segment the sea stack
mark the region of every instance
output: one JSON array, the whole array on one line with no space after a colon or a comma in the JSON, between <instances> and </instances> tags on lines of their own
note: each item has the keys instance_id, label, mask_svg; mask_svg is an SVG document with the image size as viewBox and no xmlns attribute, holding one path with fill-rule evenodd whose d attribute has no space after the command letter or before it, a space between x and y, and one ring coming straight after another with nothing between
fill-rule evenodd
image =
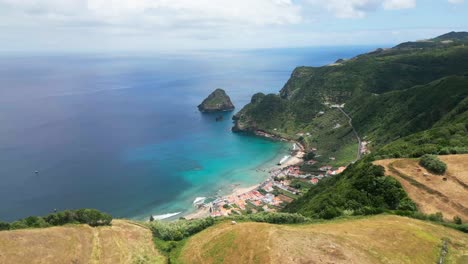
<instances>
[{"instance_id":1,"label":"sea stack","mask_svg":"<svg viewBox=\"0 0 468 264\"><path fill-rule=\"evenodd\" d=\"M199 111L204 112L214 112L227 111L231 111L235 108L230 99L230 98L223 89L218 88L209 95L198 107Z\"/></svg>"}]
</instances>

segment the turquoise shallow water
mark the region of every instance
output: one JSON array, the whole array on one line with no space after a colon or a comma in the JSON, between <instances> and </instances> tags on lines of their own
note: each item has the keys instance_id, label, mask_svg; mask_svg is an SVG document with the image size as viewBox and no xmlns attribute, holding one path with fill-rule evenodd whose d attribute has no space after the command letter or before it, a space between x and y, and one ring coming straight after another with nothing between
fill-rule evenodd
<instances>
[{"instance_id":1,"label":"turquoise shallow water","mask_svg":"<svg viewBox=\"0 0 468 264\"><path fill-rule=\"evenodd\" d=\"M277 93L288 79L293 69L299 65L321 65L333 62L338 58L348 58L376 47L330 47L324 48L281 49L270 50L203 52L183 54L85 54L79 55L39 54L32 56L5 56L0 59L0 199L0 220L10 221L31 215L44 215L56 209L95 208L111 213L115 217L138 218L193 210L192 203L195 197L227 193L235 184L250 186L263 180L268 175L256 169L272 167L284 154L290 145L230 132L232 113L225 113L223 122L215 122L215 116L198 112L196 107L214 88L225 88L239 111L256 92Z\"/></svg>"},{"instance_id":2,"label":"turquoise shallow water","mask_svg":"<svg viewBox=\"0 0 468 264\"><path fill-rule=\"evenodd\" d=\"M169 202L162 205L158 205L141 215L136 216L136 218L147 217L149 212L156 214L156 215L181 212L177 217L194 210L192 203L196 197L213 197L231 192L234 186L246 187L260 183L268 176L267 169L273 167L289 150L291 143L277 142L245 134L235 134L230 131L232 124L229 118L232 114L226 114L226 119L222 122L214 122L214 115L207 115L203 114L200 119L205 123L206 131L199 133L188 134L176 140L134 149L128 152L126 156L127 163L138 162L142 161L149 162L161 173L169 175L177 175L188 187Z\"/></svg>"}]
</instances>

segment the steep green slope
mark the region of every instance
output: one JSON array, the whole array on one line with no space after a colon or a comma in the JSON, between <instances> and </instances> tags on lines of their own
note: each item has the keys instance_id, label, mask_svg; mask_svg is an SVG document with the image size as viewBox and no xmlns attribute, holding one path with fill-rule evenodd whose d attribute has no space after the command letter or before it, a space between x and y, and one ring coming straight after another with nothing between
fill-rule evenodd
<instances>
[{"instance_id":1,"label":"steep green slope","mask_svg":"<svg viewBox=\"0 0 468 264\"><path fill-rule=\"evenodd\" d=\"M353 99L346 105L345 109L353 118L353 124L356 128L359 134L373 142L374 147L382 145L404 136L431 128L435 124L444 117L447 123L454 121L452 117L445 117L453 110L464 100L468 97L468 76L451 76L437 80L425 85L416 86L409 89L390 92L379 95L371 95L363 96Z\"/></svg>"},{"instance_id":2,"label":"steep green slope","mask_svg":"<svg viewBox=\"0 0 468 264\"><path fill-rule=\"evenodd\" d=\"M438 131L437 124L443 121L445 126L454 126L465 121L461 117L466 111L462 104L468 94L468 39L465 32L452 32L431 40L404 43L390 49L381 49L327 66L319 67L300 67L295 69L291 77L278 95L268 95L258 94L253 97L251 102L235 115L236 124L234 130L250 131L261 130L288 138L302 140L307 147L318 147L320 154L332 156L342 156L338 162L349 162L354 159L349 155L337 155L344 149L356 144L356 138L350 134L351 128L344 119L332 114L338 110L331 108L346 102L344 110L351 116L353 125L364 140L370 141L374 151L395 140L433 128ZM468 147L462 139L460 147ZM453 146L454 141L440 148ZM336 144L322 144L325 142L339 142ZM301 136L305 133L311 135Z\"/></svg>"},{"instance_id":3,"label":"steep green slope","mask_svg":"<svg viewBox=\"0 0 468 264\"><path fill-rule=\"evenodd\" d=\"M407 210L412 211L416 210L414 203L409 199L401 186L397 181L390 177L385 177L383 167L373 165L365 161L359 161L351 166L341 174L321 181L310 189L305 195L294 201L284 209L288 212L296 212L309 217L328 219L343 215L361 215L377 213L385 209L394 210Z\"/></svg>"}]
</instances>

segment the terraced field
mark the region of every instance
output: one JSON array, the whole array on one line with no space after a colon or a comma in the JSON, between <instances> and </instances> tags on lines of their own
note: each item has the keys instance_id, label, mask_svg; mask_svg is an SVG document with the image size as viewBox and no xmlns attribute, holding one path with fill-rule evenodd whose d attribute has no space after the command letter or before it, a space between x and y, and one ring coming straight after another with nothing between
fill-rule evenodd
<instances>
[{"instance_id":1,"label":"terraced field","mask_svg":"<svg viewBox=\"0 0 468 264\"><path fill-rule=\"evenodd\" d=\"M380 215L362 219L330 221L325 223L294 226L276 225L261 223L241 223L234 225L227 223L220 224L210 228L190 238L182 249L179 261L181 263L332 263L436 263L440 258L442 246L445 242L449 249L444 263L468 263L468 235L461 232L430 223L397 216Z\"/></svg>"},{"instance_id":2,"label":"terraced field","mask_svg":"<svg viewBox=\"0 0 468 264\"><path fill-rule=\"evenodd\" d=\"M431 173L419 165L417 159L392 159L375 161L375 164L384 166L386 170L386 174L391 176L398 180L410 197L417 205L420 211L427 214L432 214L438 212L442 212L445 219L452 220L454 216L460 216L464 221L468 221L468 155L454 155L440 156L438 157L448 165L445 175L436 175Z\"/></svg>"},{"instance_id":3,"label":"terraced field","mask_svg":"<svg viewBox=\"0 0 468 264\"><path fill-rule=\"evenodd\" d=\"M75 225L37 229L31 229L8 231L0 231L0 263L65 263L69 264L88 263L165 263L165 258L157 252L152 241L152 235L150 230L135 224L129 221L119 220L114 220L111 227L104 227L92 228L87 225Z\"/></svg>"}]
</instances>

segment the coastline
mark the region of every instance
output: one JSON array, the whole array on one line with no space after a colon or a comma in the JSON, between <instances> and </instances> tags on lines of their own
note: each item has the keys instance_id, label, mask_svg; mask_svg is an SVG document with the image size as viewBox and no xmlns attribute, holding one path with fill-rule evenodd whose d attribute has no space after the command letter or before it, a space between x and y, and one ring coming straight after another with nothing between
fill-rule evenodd
<instances>
[{"instance_id":1,"label":"coastline","mask_svg":"<svg viewBox=\"0 0 468 264\"><path fill-rule=\"evenodd\" d=\"M268 138L274 140L289 142L296 144L298 146L298 150L294 151L291 155L285 162L280 165L274 166L267 171L274 171L279 169L283 169L287 167L297 165L303 162L303 157L305 154L305 149L303 145L298 142L280 137L261 131L253 131L254 135L265 138ZM245 187L234 187L232 191L228 194L219 198L224 199L228 197L233 197L242 195L258 188L264 184L271 179L272 175L270 172L270 176L265 179L261 182L257 184L251 186ZM210 216L210 206L204 205L206 206L201 206L193 212L186 215L183 217L189 220L204 218Z\"/></svg>"}]
</instances>

